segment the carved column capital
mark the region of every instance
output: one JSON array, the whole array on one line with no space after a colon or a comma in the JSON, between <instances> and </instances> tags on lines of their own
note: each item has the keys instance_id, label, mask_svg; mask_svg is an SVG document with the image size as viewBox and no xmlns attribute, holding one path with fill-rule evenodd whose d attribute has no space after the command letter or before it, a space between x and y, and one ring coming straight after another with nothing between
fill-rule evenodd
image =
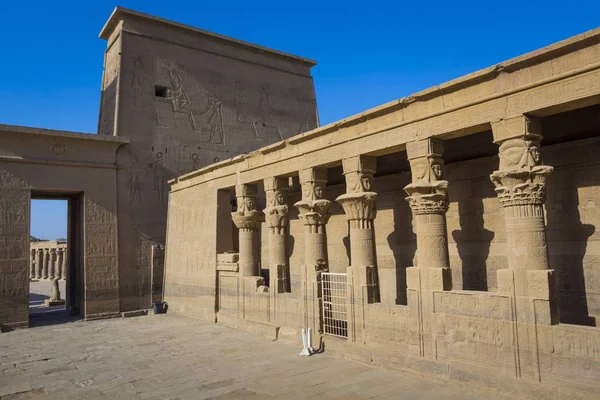
<instances>
[{"instance_id":1,"label":"carved column capital","mask_svg":"<svg viewBox=\"0 0 600 400\"><path fill-rule=\"evenodd\" d=\"M237 202L237 211L232 212L232 220L238 229L246 229L253 230L257 229L264 220L264 214L256 209L256 205L257 187L254 185L241 184L243 185L236 185L235 189Z\"/></svg>"},{"instance_id":2,"label":"carved column capital","mask_svg":"<svg viewBox=\"0 0 600 400\"><path fill-rule=\"evenodd\" d=\"M344 174L346 182L346 193L340 196L336 199L343 207L349 221L357 221L361 222L366 221L370 225L376 216L376 203L377 193L374 192L374 187L373 176L376 171L376 158L367 156L357 156L342 160Z\"/></svg>"},{"instance_id":3,"label":"carved column capital","mask_svg":"<svg viewBox=\"0 0 600 400\"><path fill-rule=\"evenodd\" d=\"M414 214L446 213L448 208L447 190L448 182L442 179L443 175L443 142L438 139L429 138L424 140L408 143L406 147L408 157L411 168L412 178L412 183L403 188L408 195L407 200Z\"/></svg>"},{"instance_id":4,"label":"carved column capital","mask_svg":"<svg viewBox=\"0 0 600 400\"><path fill-rule=\"evenodd\" d=\"M287 204L288 178L272 177L264 180L264 187L266 195L266 199L267 207L263 210L268 227L272 233L283 234L288 224L288 208Z\"/></svg>"},{"instance_id":5,"label":"carved column capital","mask_svg":"<svg viewBox=\"0 0 600 400\"><path fill-rule=\"evenodd\" d=\"M341 195L336 199L342 206L349 221L374 221L377 212L376 207L376 203L377 193L373 192L366 192L364 193L349 193Z\"/></svg>"},{"instance_id":6,"label":"carved column capital","mask_svg":"<svg viewBox=\"0 0 600 400\"><path fill-rule=\"evenodd\" d=\"M312 168L299 171L300 182L302 190L302 200L293 205L299 209L300 216L303 220L304 225L326 225L329 219L330 215L328 211L331 203L329 200L324 199L324 192L326 183L327 173L326 169Z\"/></svg>"},{"instance_id":7,"label":"carved column capital","mask_svg":"<svg viewBox=\"0 0 600 400\"><path fill-rule=\"evenodd\" d=\"M538 121L530 117L520 116L491 123L494 136L495 143L499 144L499 169L489 176L496 188L500 204L505 207L528 205L543 205L545 201L545 187L546 179L553 171L553 167L543 165L540 154L541 129Z\"/></svg>"}]
</instances>

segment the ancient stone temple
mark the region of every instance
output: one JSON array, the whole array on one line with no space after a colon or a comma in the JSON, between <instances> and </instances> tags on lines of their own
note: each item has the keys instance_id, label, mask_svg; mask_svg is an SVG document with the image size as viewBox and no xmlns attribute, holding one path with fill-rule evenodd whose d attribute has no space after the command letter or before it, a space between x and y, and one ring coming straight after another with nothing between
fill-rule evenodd
<instances>
[{"instance_id":1,"label":"ancient stone temple","mask_svg":"<svg viewBox=\"0 0 600 400\"><path fill-rule=\"evenodd\" d=\"M39 256L40 274L59 257L66 262L67 306L87 319L111 317L152 308L152 301L162 300L165 237L169 186L167 181L177 176L318 127L314 88L310 70L315 62L122 8L116 8L99 35L107 42L102 80L102 94L97 135L4 125L0 125L0 329L29 326L28 288L32 265ZM29 247L30 199L68 199L69 227L68 250L61 253L43 250L34 256ZM192 217L198 220L205 210L199 203Z\"/></svg>"},{"instance_id":2,"label":"ancient stone temple","mask_svg":"<svg viewBox=\"0 0 600 400\"><path fill-rule=\"evenodd\" d=\"M600 33L597 29L349 118L293 136L250 153L220 161L170 180L165 270L165 298L172 311L220 323L300 345L301 329L312 328L313 343L322 343L326 351L377 364L405 368L495 387L513 395L546 398L585 398L597 392L600 373L600 232L600 163Z\"/></svg>"}]
</instances>

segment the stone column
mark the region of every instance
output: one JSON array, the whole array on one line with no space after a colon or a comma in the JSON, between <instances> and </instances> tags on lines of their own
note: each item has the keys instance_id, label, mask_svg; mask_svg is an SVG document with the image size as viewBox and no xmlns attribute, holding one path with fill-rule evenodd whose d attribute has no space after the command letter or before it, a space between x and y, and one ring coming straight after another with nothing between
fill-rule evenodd
<instances>
[{"instance_id":1,"label":"stone column","mask_svg":"<svg viewBox=\"0 0 600 400\"><path fill-rule=\"evenodd\" d=\"M377 195L374 191L373 176L376 170L376 157L358 156L342 160L347 192L336 199L343 207L350 225L350 246L351 258L348 278L350 283L358 290L354 296L360 296L360 303L374 303L379 301L378 281L376 265L375 236L373 223L376 216L376 201Z\"/></svg>"},{"instance_id":2,"label":"stone column","mask_svg":"<svg viewBox=\"0 0 600 400\"><path fill-rule=\"evenodd\" d=\"M51 248L50 251L49 263L48 274L50 280L54 279L56 271L57 252L57 248Z\"/></svg>"},{"instance_id":3,"label":"stone column","mask_svg":"<svg viewBox=\"0 0 600 400\"><path fill-rule=\"evenodd\" d=\"M62 255L63 253L61 270L62 274L62 280L66 280L67 276L68 258L68 248L66 247L64 248L62 248Z\"/></svg>"},{"instance_id":4,"label":"stone column","mask_svg":"<svg viewBox=\"0 0 600 400\"><path fill-rule=\"evenodd\" d=\"M327 169L311 168L299 171L299 176L302 193L302 200L293 205L299 209L299 216L302 220L304 227L304 236L305 246L303 272L304 279L303 284L303 289L305 301L305 328L312 327L314 331L322 332L319 303L320 293L319 285L321 272L328 270L326 225L330 216L328 212L331 202L323 198L327 177Z\"/></svg>"},{"instance_id":5,"label":"stone column","mask_svg":"<svg viewBox=\"0 0 600 400\"><path fill-rule=\"evenodd\" d=\"M446 224L446 213L448 209L447 188L449 182L442 180L443 172L443 141L436 139L426 139L418 142L408 143L406 149L411 168L412 182L404 188L413 214L415 231L417 238L417 266L407 269L407 279L411 279L413 289L451 290L451 276L449 266L449 261Z\"/></svg>"},{"instance_id":6,"label":"stone column","mask_svg":"<svg viewBox=\"0 0 600 400\"><path fill-rule=\"evenodd\" d=\"M548 347L547 341L537 339L547 334L542 325L558 324L558 310L556 300L554 271L549 269L547 244L546 239L544 210L546 179L553 171L553 167L542 165L539 149L542 137L540 123L536 119L522 115L491 123L495 143L499 145L499 168L490 177L496 188L500 205L504 210L507 248L508 269L498 271L498 292L512 297L513 314L516 323L514 355L516 376L526 376L540 380L540 374L550 362L552 349Z\"/></svg>"},{"instance_id":7,"label":"stone column","mask_svg":"<svg viewBox=\"0 0 600 400\"><path fill-rule=\"evenodd\" d=\"M37 252L36 251L35 249L31 249L30 252L30 279L34 279L36 275L36 265L35 261Z\"/></svg>"},{"instance_id":8,"label":"stone column","mask_svg":"<svg viewBox=\"0 0 600 400\"><path fill-rule=\"evenodd\" d=\"M232 217L233 221L239 230L239 263L240 275L244 277L259 276L259 265L258 242L257 231L264 219L264 214L256 209L257 186L253 185L243 185L237 185L235 189L237 201L237 211L232 213Z\"/></svg>"},{"instance_id":9,"label":"stone column","mask_svg":"<svg viewBox=\"0 0 600 400\"><path fill-rule=\"evenodd\" d=\"M36 254L36 265L35 278L39 280L42 276L42 268L44 256L44 250L42 249L37 249L35 250Z\"/></svg>"},{"instance_id":10,"label":"stone column","mask_svg":"<svg viewBox=\"0 0 600 400\"><path fill-rule=\"evenodd\" d=\"M417 266L407 268L408 307L413 311L410 322L411 336L416 339L411 343L410 353L431 359L437 358L438 345L433 327L437 326L434 302L435 293L451 289L451 272L449 266L446 220L448 205L447 192L448 182L443 179L443 141L430 138L415 142L407 143L406 150L411 169L412 182L404 188L413 216L413 225L417 238Z\"/></svg>"},{"instance_id":11,"label":"stone column","mask_svg":"<svg viewBox=\"0 0 600 400\"><path fill-rule=\"evenodd\" d=\"M42 277L42 279L48 279L49 259L50 255L49 248L45 248L44 250L43 257Z\"/></svg>"},{"instance_id":12,"label":"stone column","mask_svg":"<svg viewBox=\"0 0 600 400\"><path fill-rule=\"evenodd\" d=\"M63 248L57 248L57 256L56 261L55 274L58 279L61 279L62 275L62 269L63 259L64 253Z\"/></svg>"},{"instance_id":13,"label":"stone column","mask_svg":"<svg viewBox=\"0 0 600 400\"><path fill-rule=\"evenodd\" d=\"M286 204L287 199L288 179L284 178L273 177L264 180L267 207L263 211L265 215L266 223L269 233L269 262L270 274L272 282L272 290L277 293L281 293L290 292L290 277L288 261L287 247L288 207Z\"/></svg>"}]
</instances>

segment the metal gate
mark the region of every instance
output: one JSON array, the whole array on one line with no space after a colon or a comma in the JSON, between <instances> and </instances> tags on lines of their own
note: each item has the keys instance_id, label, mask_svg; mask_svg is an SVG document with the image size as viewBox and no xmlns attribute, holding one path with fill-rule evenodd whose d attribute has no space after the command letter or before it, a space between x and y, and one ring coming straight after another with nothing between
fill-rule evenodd
<instances>
[{"instance_id":1,"label":"metal gate","mask_svg":"<svg viewBox=\"0 0 600 400\"><path fill-rule=\"evenodd\" d=\"M341 273L321 273L322 297L323 317L324 333L338 337L347 338L348 334L347 319L347 274Z\"/></svg>"}]
</instances>

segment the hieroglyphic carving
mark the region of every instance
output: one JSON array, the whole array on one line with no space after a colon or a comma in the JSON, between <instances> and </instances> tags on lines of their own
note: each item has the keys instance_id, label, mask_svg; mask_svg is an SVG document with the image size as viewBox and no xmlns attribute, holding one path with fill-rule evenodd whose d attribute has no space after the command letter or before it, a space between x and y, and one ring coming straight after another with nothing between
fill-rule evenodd
<instances>
[{"instance_id":1,"label":"hieroglyphic carving","mask_svg":"<svg viewBox=\"0 0 600 400\"><path fill-rule=\"evenodd\" d=\"M4 324L27 325L28 297L30 264L29 236L27 234L29 230L30 206L30 194L26 182L4 168L0 167L0 242L0 289L0 323Z\"/></svg>"},{"instance_id":2,"label":"hieroglyphic carving","mask_svg":"<svg viewBox=\"0 0 600 400\"><path fill-rule=\"evenodd\" d=\"M104 312L119 312L119 291L117 263L117 252L116 239L117 229L116 216L104 206L91 198L85 196L84 201L85 225L84 223L85 265L86 315Z\"/></svg>"}]
</instances>

